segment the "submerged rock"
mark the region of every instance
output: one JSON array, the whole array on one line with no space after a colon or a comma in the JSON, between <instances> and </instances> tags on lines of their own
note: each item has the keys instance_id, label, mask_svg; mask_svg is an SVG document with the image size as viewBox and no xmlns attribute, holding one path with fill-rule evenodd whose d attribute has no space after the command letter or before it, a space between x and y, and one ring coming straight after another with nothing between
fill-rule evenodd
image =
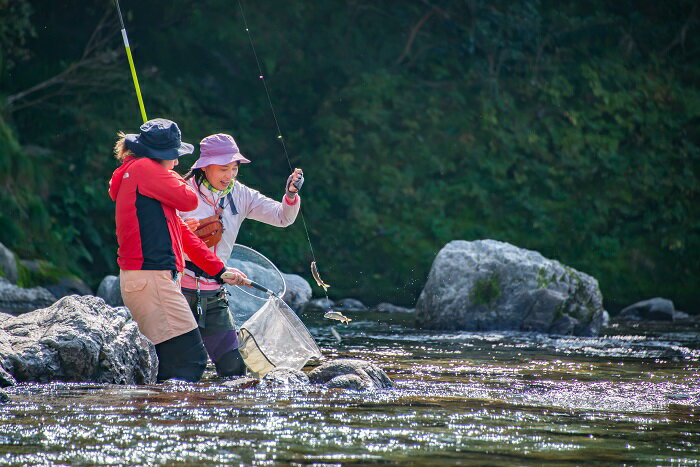
<instances>
[{"instance_id":1,"label":"submerged rock","mask_svg":"<svg viewBox=\"0 0 700 467\"><path fill-rule=\"evenodd\" d=\"M388 303L382 302L372 308L371 311L382 313L412 313L416 310L412 308L407 308L395 305Z\"/></svg>"},{"instance_id":2,"label":"submerged rock","mask_svg":"<svg viewBox=\"0 0 700 467\"><path fill-rule=\"evenodd\" d=\"M330 310L334 306L334 302L332 300L324 298L320 298L311 300L304 304L301 311L304 313L324 313Z\"/></svg>"},{"instance_id":3,"label":"submerged rock","mask_svg":"<svg viewBox=\"0 0 700 467\"><path fill-rule=\"evenodd\" d=\"M282 273L283 277L288 288L282 298L290 307L296 311L300 310L303 305L311 299L312 295L312 289L308 282L301 276L294 274L286 274Z\"/></svg>"},{"instance_id":4,"label":"submerged rock","mask_svg":"<svg viewBox=\"0 0 700 467\"><path fill-rule=\"evenodd\" d=\"M454 241L447 244L435 258L426 284L416 305L417 326L430 329L479 331L498 330L513 330L589 336L597 335L607 323L608 315L602 306L602 296L596 279L553 260L547 259L537 252L518 248L510 244L492 240Z\"/></svg>"},{"instance_id":5,"label":"submerged rock","mask_svg":"<svg viewBox=\"0 0 700 467\"><path fill-rule=\"evenodd\" d=\"M76 382L99 382L121 384L155 384L158 362L154 345L139 331L136 322L132 320L127 309L109 307L98 297L73 295L61 299L49 307L0 321L0 366L17 382L48 382L53 381Z\"/></svg>"},{"instance_id":6,"label":"submerged rock","mask_svg":"<svg viewBox=\"0 0 700 467\"><path fill-rule=\"evenodd\" d=\"M11 283L6 278L0 278L0 312L17 315L31 311L51 305L56 299L49 291L42 287L26 288L19 287Z\"/></svg>"},{"instance_id":7,"label":"submerged rock","mask_svg":"<svg viewBox=\"0 0 700 467\"><path fill-rule=\"evenodd\" d=\"M382 369L372 363L357 359L340 359L325 363L311 371L308 376L311 383L320 384L324 384L329 387L334 388L352 389L359 390L393 388L394 384Z\"/></svg>"},{"instance_id":8,"label":"submerged rock","mask_svg":"<svg viewBox=\"0 0 700 467\"><path fill-rule=\"evenodd\" d=\"M643 301L638 302L623 309L616 318L620 320L645 320L668 321L674 321L674 314L675 308L673 302L667 299L658 297Z\"/></svg>"},{"instance_id":9,"label":"submerged rock","mask_svg":"<svg viewBox=\"0 0 700 467\"><path fill-rule=\"evenodd\" d=\"M118 276L112 275L106 275L103 279L98 287L97 296L103 298L106 303L111 306L124 306L120 288L120 280Z\"/></svg>"},{"instance_id":10,"label":"submerged rock","mask_svg":"<svg viewBox=\"0 0 700 467\"><path fill-rule=\"evenodd\" d=\"M303 371L287 368L276 368L271 371L262 379L262 383L281 386L304 385L309 384L309 378Z\"/></svg>"},{"instance_id":11,"label":"submerged rock","mask_svg":"<svg viewBox=\"0 0 700 467\"><path fill-rule=\"evenodd\" d=\"M356 299L350 298L345 298L336 302L333 307L334 310L344 312L361 312L369 310L362 302Z\"/></svg>"}]
</instances>

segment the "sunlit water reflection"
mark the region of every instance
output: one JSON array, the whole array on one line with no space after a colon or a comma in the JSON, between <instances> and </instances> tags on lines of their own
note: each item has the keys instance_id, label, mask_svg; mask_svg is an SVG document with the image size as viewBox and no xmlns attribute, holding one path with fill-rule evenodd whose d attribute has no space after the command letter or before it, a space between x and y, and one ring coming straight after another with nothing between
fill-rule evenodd
<instances>
[{"instance_id":1,"label":"sunlit water reflection","mask_svg":"<svg viewBox=\"0 0 700 467\"><path fill-rule=\"evenodd\" d=\"M306 320L328 358L347 357L367 359L381 366L397 384L397 389L363 393L312 386L284 387L265 385L243 389L228 386L208 372L203 383L131 387L83 384L22 385L7 389L11 401L0 406L0 464L246 464L334 464L378 461L429 465L444 464L568 464L615 463L700 464L700 379L700 338L696 329L674 330L612 329L610 336L598 338L551 337L533 334L429 332L413 329L411 315L361 314L349 326L336 326L344 341L336 343L326 320Z\"/></svg>"}]
</instances>

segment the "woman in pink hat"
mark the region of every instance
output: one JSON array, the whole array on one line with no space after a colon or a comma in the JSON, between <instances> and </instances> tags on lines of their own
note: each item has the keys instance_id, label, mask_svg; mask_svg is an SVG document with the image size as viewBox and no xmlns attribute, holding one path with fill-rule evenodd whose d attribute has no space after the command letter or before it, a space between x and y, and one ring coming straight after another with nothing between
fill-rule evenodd
<instances>
[{"instance_id":1,"label":"woman in pink hat","mask_svg":"<svg viewBox=\"0 0 700 467\"><path fill-rule=\"evenodd\" d=\"M295 221L300 208L300 199L298 192L304 181L302 170L297 167L288 178L285 185L285 194L282 201L276 201L245 185L236 180L240 164L251 162L241 154L235 141L230 135L219 133L204 138L200 143L200 156L185 177L186 182L196 191L199 197L198 208L188 212L179 212L181 216L190 227L224 263L229 259L242 222L248 218L279 227L287 227ZM243 375L245 371L245 366L238 350L238 341L233 318L228 307L226 290L222 285L187 258L181 284L182 290L198 322L207 352L214 363L219 376Z\"/></svg>"}]
</instances>

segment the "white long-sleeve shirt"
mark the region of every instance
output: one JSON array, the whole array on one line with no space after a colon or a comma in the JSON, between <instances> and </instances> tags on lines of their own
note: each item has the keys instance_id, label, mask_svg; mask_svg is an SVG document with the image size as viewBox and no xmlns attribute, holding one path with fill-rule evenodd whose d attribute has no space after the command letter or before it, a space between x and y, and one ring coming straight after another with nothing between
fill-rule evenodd
<instances>
[{"instance_id":1,"label":"white long-sleeve shirt","mask_svg":"<svg viewBox=\"0 0 700 467\"><path fill-rule=\"evenodd\" d=\"M300 209L301 200L298 194L291 203L285 195L282 201L276 201L245 185L236 181L231 191L232 198L236 213L231 208L227 194L220 197L202 184L197 186L193 177L187 181L199 195L199 203L197 208L192 211L179 213L182 218L195 218L199 220L216 215L215 206L219 206L220 199L224 199L224 208L221 212L221 218L224 229L221 239L218 244L210 248L224 263L229 259L242 223L247 218L263 222L278 227L287 227L295 221ZM194 273L186 268L184 273L194 278ZM183 277L183 286L187 286L190 281Z\"/></svg>"}]
</instances>

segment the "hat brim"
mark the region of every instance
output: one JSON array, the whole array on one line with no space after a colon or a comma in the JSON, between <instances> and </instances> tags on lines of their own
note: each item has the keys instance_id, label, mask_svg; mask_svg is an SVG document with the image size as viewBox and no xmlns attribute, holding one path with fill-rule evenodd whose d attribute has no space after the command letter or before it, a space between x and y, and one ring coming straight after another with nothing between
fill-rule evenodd
<instances>
[{"instance_id":1,"label":"hat brim","mask_svg":"<svg viewBox=\"0 0 700 467\"><path fill-rule=\"evenodd\" d=\"M143 143L140 139L140 135L136 134L127 134L125 137L125 141L126 147L139 156L162 160L173 160L185 155L193 154L194 150L194 146L191 144L182 142L179 148L168 148L166 149L154 148Z\"/></svg>"},{"instance_id":2,"label":"hat brim","mask_svg":"<svg viewBox=\"0 0 700 467\"><path fill-rule=\"evenodd\" d=\"M220 165L224 166L237 161L241 163L250 163L251 161L243 156L240 152L232 155L230 154L226 154L213 156L207 155L200 156L200 158L193 164L192 169L202 168L206 167L210 165Z\"/></svg>"}]
</instances>

